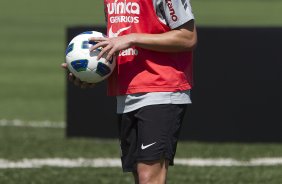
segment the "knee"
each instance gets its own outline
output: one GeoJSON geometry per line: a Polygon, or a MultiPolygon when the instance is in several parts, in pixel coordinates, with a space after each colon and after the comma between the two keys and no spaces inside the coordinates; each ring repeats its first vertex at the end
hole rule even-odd
{"type": "Polygon", "coordinates": [[[152,177],[153,177],[151,172],[148,170],[144,168],[139,168],[138,172],[138,176],[139,184],[147,184],[151,183],[152,179],[152,177]]]}
{"type": "Polygon", "coordinates": [[[166,163],[162,160],[153,162],[139,163],[137,166],[137,168],[139,184],[164,184],[166,179],[167,166],[163,163],[166,163]]]}

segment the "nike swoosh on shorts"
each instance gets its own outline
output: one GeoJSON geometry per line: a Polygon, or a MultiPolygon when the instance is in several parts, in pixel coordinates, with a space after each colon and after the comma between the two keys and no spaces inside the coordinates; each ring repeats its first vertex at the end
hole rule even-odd
{"type": "Polygon", "coordinates": [[[144,146],[142,142],[141,149],[143,150],[157,143],[155,142],[144,146]]]}

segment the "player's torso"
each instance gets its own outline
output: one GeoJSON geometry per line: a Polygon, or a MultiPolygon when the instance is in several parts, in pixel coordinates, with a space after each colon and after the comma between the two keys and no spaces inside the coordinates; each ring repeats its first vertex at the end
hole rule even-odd
{"type": "MultiPolygon", "coordinates": [[[[133,46],[127,49],[120,51],[117,57],[117,64],[118,62],[116,76],[112,77],[112,92],[116,88],[118,92],[115,94],[129,94],[142,92],[186,90],[190,87],[186,83],[186,78],[183,72],[187,66],[186,62],[181,64],[178,60],[187,59],[187,53],[183,54],[181,53],[174,54],[168,53],[156,52],[133,46]]],[[[104,0],[108,34],[109,37],[115,37],[125,35],[132,33],[139,33],[160,34],[171,30],[167,25],[160,21],[156,13],[153,2],[152,0],[104,0]]]]}
{"type": "MultiPolygon", "coordinates": [[[[107,22],[108,32],[108,37],[115,37],[124,35],[132,33],[151,33],[149,34],[166,32],[169,28],[165,25],[161,23],[158,19],[154,10],[153,4],[152,0],[105,0],[105,9],[107,22]]],[[[141,48],[132,47],[127,49],[120,52],[118,58],[119,62],[127,62],[138,59],[144,54],[140,49],[141,48]]]]}
{"type": "Polygon", "coordinates": [[[112,37],[118,36],[130,33],[140,32],[147,33],[158,33],[162,31],[167,31],[169,28],[164,24],[160,22],[156,14],[154,6],[154,0],[104,0],[105,6],[106,17],[109,28],[109,36],[112,37]]]}

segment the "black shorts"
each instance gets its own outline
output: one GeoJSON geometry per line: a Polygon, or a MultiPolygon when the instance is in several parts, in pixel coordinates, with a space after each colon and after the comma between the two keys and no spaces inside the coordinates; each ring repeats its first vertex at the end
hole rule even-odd
{"type": "Polygon", "coordinates": [[[136,171],[136,166],[138,162],[145,161],[152,161],[159,160],[164,158],[168,160],[170,165],[173,165],[173,161],[175,154],[179,135],[183,119],[186,109],[186,104],[182,105],[172,104],[162,104],[160,105],[152,105],[143,107],[137,110],[119,115],[119,135],[121,150],[121,155],[122,165],[123,171],[128,172],[136,171]]]}

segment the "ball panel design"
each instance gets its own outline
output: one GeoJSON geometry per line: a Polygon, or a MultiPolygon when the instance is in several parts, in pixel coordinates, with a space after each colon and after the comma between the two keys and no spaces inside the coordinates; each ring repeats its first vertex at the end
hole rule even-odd
{"type": "Polygon", "coordinates": [[[66,55],[70,53],[73,49],[74,43],[70,43],[72,44],[69,44],[66,50],[66,54],[65,52],[66,55]]]}
{"type": "Polygon", "coordinates": [[[97,68],[96,69],[96,73],[100,75],[102,77],[106,76],[107,75],[111,72],[111,69],[105,64],[101,62],[98,62],[97,68]]]}
{"type": "Polygon", "coordinates": [[[75,71],[79,72],[84,71],[86,71],[88,64],[88,60],[86,59],[83,59],[79,60],[75,60],[71,62],[71,66],[75,69],[75,71]]]}
{"type": "Polygon", "coordinates": [[[81,34],[93,34],[93,32],[91,31],[87,31],[80,33],[81,34]]]}
{"type": "Polygon", "coordinates": [[[81,47],[83,49],[89,49],[90,48],[89,43],[89,41],[83,41],[81,47]]]}

